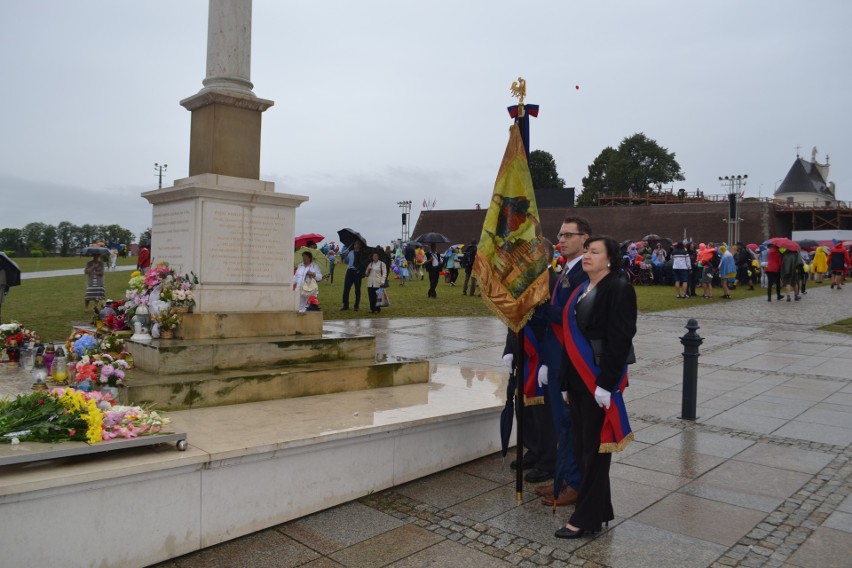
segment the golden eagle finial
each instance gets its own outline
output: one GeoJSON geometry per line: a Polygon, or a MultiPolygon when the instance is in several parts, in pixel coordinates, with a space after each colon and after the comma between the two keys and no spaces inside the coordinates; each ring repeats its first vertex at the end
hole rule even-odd
{"type": "Polygon", "coordinates": [[[518,77],[517,81],[513,82],[510,89],[513,97],[518,98],[518,116],[524,116],[524,99],[526,95],[526,81],[522,77],[518,77]]]}

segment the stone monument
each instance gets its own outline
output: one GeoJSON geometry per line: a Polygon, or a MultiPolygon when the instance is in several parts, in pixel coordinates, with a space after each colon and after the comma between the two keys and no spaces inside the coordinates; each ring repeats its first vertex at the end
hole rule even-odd
{"type": "Polygon", "coordinates": [[[166,261],[180,272],[194,272],[199,278],[194,312],[183,316],[176,339],[126,343],[137,367],[126,397],[133,403],[155,403],[158,408],[170,410],[222,405],[399,385],[429,381],[429,362],[376,358],[374,337],[322,332],[322,312],[298,313],[293,287],[295,211],[308,197],[274,192],[274,184],[259,179],[261,114],[274,103],[254,95],[250,78],[251,0],[209,0],[207,74],[200,92],[180,102],[192,113],[189,177],[176,180],[173,186],[142,194],[153,205],[152,256],[155,262],[166,261]]]}
{"type": "MultiPolygon", "coordinates": [[[[173,186],[143,193],[143,197],[153,205],[152,256],[155,261],[166,261],[179,272],[195,272],[201,282],[195,293],[195,315],[232,314],[231,325],[236,321],[235,315],[267,312],[295,312],[296,298],[292,288],[295,220],[295,210],[308,197],[275,192],[273,183],[260,180],[261,116],[274,102],[255,96],[250,78],[252,1],[248,0],[209,0],[209,10],[206,77],[199,92],[181,101],[181,105],[192,113],[190,145],[189,177],[176,180],[173,186]]],[[[184,336],[201,337],[211,322],[210,318],[189,317],[183,326],[184,336]]],[[[222,337],[221,331],[208,336],[222,337]]]]}

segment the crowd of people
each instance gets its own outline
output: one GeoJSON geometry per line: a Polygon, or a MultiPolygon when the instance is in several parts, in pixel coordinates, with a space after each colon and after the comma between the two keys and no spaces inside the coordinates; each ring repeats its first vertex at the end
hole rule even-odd
{"type": "MultiPolygon", "coordinates": [[[[371,314],[379,314],[383,306],[389,305],[389,295],[387,291],[392,281],[402,286],[413,280],[429,280],[427,298],[437,299],[437,290],[442,276],[447,285],[455,288],[463,270],[462,296],[481,296],[473,269],[477,251],[477,242],[474,238],[468,245],[452,245],[442,253],[438,252],[436,243],[396,242],[385,247],[369,247],[359,240],[355,240],[348,246],[332,242],[324,244],[320,247],[312,241],[308,241],[305,248],[298,249],[312,257],[297,265],[294,286],[302,295],[312,291],[315,300],[319,293],[314,290],[302,290],[304,283],[303,275],[310,272],[318,276],[312,276],[318,283],[325,275],[330,285],[334,285],[335,268],[339,265],[343,265],[340,269],[345,271],[343,285],[340,311],[360,310],[363,287],[366,278],[367,293],[371,314]],[[315,261],[318,255],[323,256],[328,265],[324,275],[315,261]],[[313,269],[301,268],[313,263],[313,269]]],[[[300,304],[300,311],[309,311],[312,306],[300,304]]]]}
{"type": "Polygon", "coordinates": [[[698,297],[699,288],[703,299],[714,299],[714,290],[720,291],[723,299],[732,299],[731,291],[740,286],[748,286],[748,291],[760,286],[767,289],[769,302],[774,298],[771,289],[776,288],[776,300],[799,300],[807,291],[807,285],[810,280],[820,283],[827,277],[832,279],[832,289],[841,289],[852,266],[849,248],[835,241],[831,247],[822,245],[808,248],[778,246],[769,242],[760,245],[738,242],[729,247],[725,242],[717,246],[713,242],[697,243],[688,240],[672,243],[656,241],[653,247],[646,241],[621,243],[621,274],[635,284],[674,285],[676,298],[683,299],[698,297]]]}

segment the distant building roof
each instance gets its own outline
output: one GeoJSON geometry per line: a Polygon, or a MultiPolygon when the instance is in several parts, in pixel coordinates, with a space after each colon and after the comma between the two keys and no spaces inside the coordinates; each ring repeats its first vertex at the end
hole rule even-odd
{"type": "Polygon", "coordinates": [[[775,197],[783,194],[800,193],[815,193],[834,200],[834,197],[820,171],[822,169],[818,163],[809,161],[798,156],[787,175],[774,193],[775,197]]]}

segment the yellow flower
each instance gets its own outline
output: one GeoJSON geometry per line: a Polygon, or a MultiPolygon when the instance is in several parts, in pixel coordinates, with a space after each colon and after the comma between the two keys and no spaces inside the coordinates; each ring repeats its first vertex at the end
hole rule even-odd
{"type": "Polygon", "coordinates": [[[87,441],[90,445],[103,441],[103,414],[97,407],[96,401],[92,399],[87,400],[88,413],[82,414],[82,418],[87,422],[87,441]]]}
{"type": "Polygon", "coordinates": [[[137,271],[133,271],[130,276],[131,278],[135,278],[141,276],[142,274],[140,271],[136,270],[137,271]]]}

